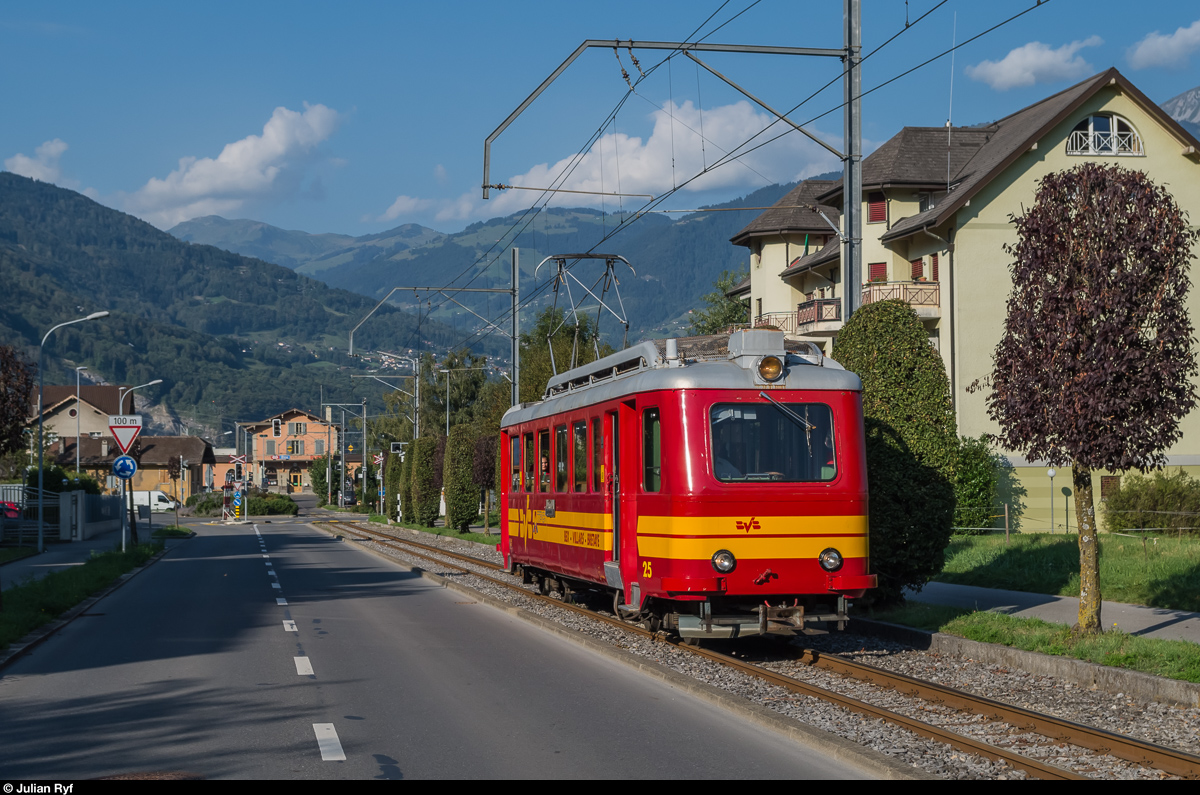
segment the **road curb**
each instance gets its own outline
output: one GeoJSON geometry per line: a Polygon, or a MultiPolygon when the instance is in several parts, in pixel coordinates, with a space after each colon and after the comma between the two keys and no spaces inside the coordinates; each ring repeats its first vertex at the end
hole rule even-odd
{"type": "MultiPolygon", "coordinates": [[[[116,581],[99,593],[85,599],[63,613],[56,619],[32,631],[0,653],[0,671],[22,656],[37,647],[99,602],[123,586],[135,576],[148,568],[170,552],[164,545],[164,549],[153,556],[140,566],[119,576],[116,581]]],[[[190,539],[184,538],[176,540],[185,541],[190,539]]]]}
{"type": "MultiPolygon", "coordinates": [[[[700,698],[763,728],[776,732],[839,761],[855,766],[874,777],[890,780],[942,780],[936,776],[836,735],[786,717],[765,707],[711,685],[705,684],[675,670],[579,633],[555,622],[413,565],[402,562],[384,552],[356,544],[362,551],[415,573],[443,587],[461,593],[586,648],[700,698]]],[[[336,531],[310,524],[313,529],[336,536],[336,531]]]]}
{"type": "Polygon", "coordinates": [[[861,634],[893,640],[924,651],[957,656],[980,662],[1015,668],[1035,674],[1055,677],[1088,688],[1150,701],[1188,707],[1200,707],[1200,683],[1193,683],[1076,659],[1023,650],[1001,645],[975,641],[943,633],[930,632],[900,625],[854,617],[850,623],[850,629],[861,634]]]}

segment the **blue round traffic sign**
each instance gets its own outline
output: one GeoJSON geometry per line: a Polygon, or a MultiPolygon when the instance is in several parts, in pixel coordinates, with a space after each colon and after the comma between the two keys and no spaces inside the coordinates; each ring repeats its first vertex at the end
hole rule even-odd
{"type": "Polygon", "coordinates": [[[127,480],[133,477],[137,470],[137,463],[133,457],[126,455],[121,455],[115,459],[112,465],[112,472],[119,478],[127,480]]]}
{"type": "Polygon", "coordinates": [[[241,493],[235,493],[233,499],[233,503],[235,507],[242,505],[241,493]]]}

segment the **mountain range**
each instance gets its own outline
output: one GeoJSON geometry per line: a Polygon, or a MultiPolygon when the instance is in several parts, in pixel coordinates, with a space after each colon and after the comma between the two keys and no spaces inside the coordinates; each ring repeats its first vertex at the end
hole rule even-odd
{"type": "MultiPolygon", "coordinates": [[[[444,234],[413,223],[364,237],[313,234],[279,229],[253,220],[229,220],[211,216],[182,223],[169,231],[181,239],[199,242],[284,265],[336,287],[379,298],[398,285],[440,287],[459,273],[481,273],[471,286],[508,287],[511,279],[507,249],[520,248],[523,298],[538,294],[531,306],[534,312],[553,300],[550,266],[544,266],[535,274],[538,264],[549,255],[588,251],[598,245],[601,252],[623,255],[633,266],[634,274],[620,267],[616,273],[630,326],[630,341],[686,331],[688,312],[699,305],[722,271],[745,269],[748,250],[728,243],[731,237],[796,184],[771,185],[735,200],[678,216],[650,212],[640,217],[587,209],[546,208],[532,220],[522,213],[475,223],[458,233],[444,234]]],[[[450,304],[437,311],[438,299],[401,292],[396,305],[411,310],[435,306],[434,318],[451,321],[463,313],[450,304]]],[[[489,318],[505,307],[506,298],[488,300],[459,293],[456,298],[489,318]]],[[[612,344],[619,345],[624,331],[608,317],[601,324],[612,344]]],[[[589,285],[603,266],[582,262],[575,273],[589,285]]]]}
{"type": "Polygon", "coordinates": [[[1200,138],[1200,85],[1175,97],[1160,105],[1169,115],[1196,136],[1200,138]]]}
{"type": "MultiPolygon", "coordinates": [[[[348,332],[377,302],[369,297],[330,287],[290,269],[209,246],[185,243],[134,217],[105,207],[78,193],[6,172],[0,172],[0,284],[5,285],[0,311],[0,343],[19,345],[35,360],[42,337],[54,326],[98,310],[110,310],[110,317],[61,329],[45,344],[47,383],[74,383],[74,366],[86,364],[88,379],[135,385],[162,378],[163,384],[139,392],[140,397],[195,425],[220,428],[222,420],[255,420],[295,406],[316,410],[323,387],[326,399],[352,403],[369,394],[375,401],[383,387],[349,379],[351,372],[365,373],[366,364],[345,355],[348,332]]],[[[384,306],[355,336],[364,347],[389,350],[423,347],[441,353],[458,341],[458,330],[384,306]]],[[[496,341],[489,341],[484,353],[506,349],[496,341]]]]}

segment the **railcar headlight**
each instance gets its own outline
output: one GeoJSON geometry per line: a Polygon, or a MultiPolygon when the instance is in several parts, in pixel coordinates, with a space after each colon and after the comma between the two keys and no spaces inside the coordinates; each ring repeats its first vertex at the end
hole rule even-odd
{"type": "Polygon", "coordinates": [[[840,552],[833,548],[827,548],[819,554],[818,561],[822,568],[828,572],[834,572],[839,570],[843,565],[843,558],[840,552]]]}
{"type": "Polygon", "coordinates": [[[783,376],[784,370],[784,366],[783,362],[778,356],[768,355],[763,357],[759,360],[757,368],[759,376],[764,380],[768,382],[774,382],[778,380],[783,376]]]}
{"type": "Polygon", "coordinates": [[[723,574],[727,574],[733,571],[736,566],[736,560],[733,554],[727,550],[720,550],[713,555],[711,560],[713,566],[716,571],[723,574]]]}

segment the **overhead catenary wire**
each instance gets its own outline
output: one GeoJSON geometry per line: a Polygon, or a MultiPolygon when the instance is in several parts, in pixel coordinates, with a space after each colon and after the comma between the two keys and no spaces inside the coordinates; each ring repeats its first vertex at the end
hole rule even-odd
{"type": "MultiPolygon", "coordinates": [[[[766,132],[776,122],[772,122],[704,170],[675,186],[624,219],[590,249],[592,251],[623,230],[626,226],[699,177],[733,160],[737,160],[791,132],[788,130],[744,151],[738,151],[766,132]]],[[[1036,0],[1035,4],[1003,20],[972,37],[910,68],[859,94],[858,98],[867,96],[1014,21],[1043,5],[1050,0],[1036,0]]],[[[864,56],[861,61],[866,61],[949,1],[942,0],[864,56]]],[[[784,115],[790,115],[817,96],[844,76],[843,72],[801,101],[784,115]]],[[[800,125],[805,126],[844,107],[847,102],[843,101],[800,125]]],[[[481,329],[459,344],[470,344],[491,335],[491,330],[481,329]]],[[[542,288],[535,288],[521,304],[522,308],[534,302],[542,292],[542,288]]],[[[676,48],[664,61],[674,56],[680,49],[676,48]]],[[[648,74],[662,64],[661,60],[648,74]]],[[[626,93],[623,100],[636,91],[626,93]]]]}

